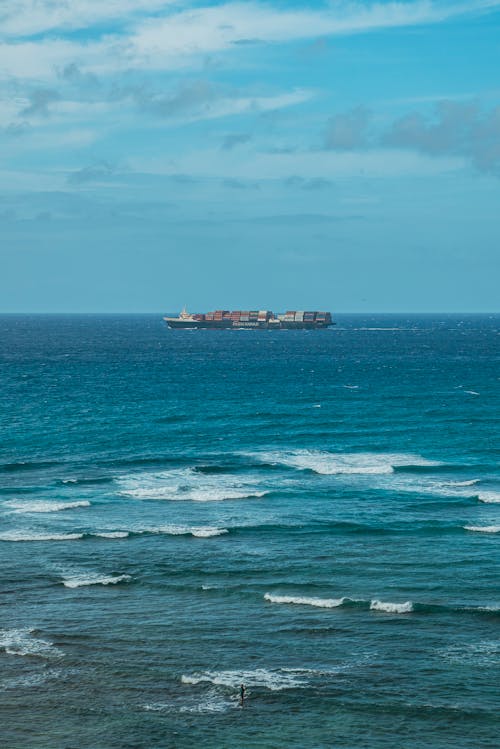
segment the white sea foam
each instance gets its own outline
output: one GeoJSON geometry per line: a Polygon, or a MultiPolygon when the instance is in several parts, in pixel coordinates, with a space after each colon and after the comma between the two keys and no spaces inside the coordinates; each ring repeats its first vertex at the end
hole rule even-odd
{"type": "Polygon", "coordinates": [[[226,534],[229,532],[227,528],[208,527],[194,527],[186,526],[169,525],[163,526],[153,527],[135,531],[133,532],[139,532],[156,534],[177,535],[190,535],[201,538],[206,538],[218,536],[226,534]]]}
{"type": "Polygon", "coordinates": [[[126,538],[130,535],[129,531],[111,531],[107,532],[103,531],[104,532],[96,532],[91,535],[98,537],[110,539],[121,539],[126,538]]]}
{"type": "Polygon", "coordinates": [[[478,479],[471,479],[471,480],[443,482],[443,486],[458,487],[465,487],[472,486],[478,484],[482,480],[478,479]]]}
{"type": "Polygon", "coordinates": [[[82,533],[48,533],[29,531],[15,530],[0,534],[0,541],[19,542],[55,541],[70,541],[82,539],[84,534],[82,533]]]}
{"type": "Polygon", "coordinates": [[[370,604],[370,608],[371,610],[389,613],[409,613],[413,611],[413,605],[411,601],[409,601],[402,603],[385,602],[378,600],[372,600],[370,604]]]}
{"type": "Polygon", "coordinates": [[[63,653],[51,643],[33,635],[34,630],[29,628],[20,628],[22,629],[0,630],[0,646],[7,654],[25,656],[35,656],[45,658],[61,657],[63,653]]]}
{"type": "Polygon", "coordinates": [[[225,712],[230,709],[234,709],[238,704],[236,698],[230,699],[220,694],[215,687],[199,698],[190,698],[181,705],[177,701],[165,702],[154,702],[143,705],[143,709],[154,712],[166,712],[171,713],[175,712],[195,714],[209,714],[225,712]]]}
{"type": "Polygon", "coordinates": [[[292,604],[312,606],[322,608],[335,608],[341,606],[347,599],[345,597],[338,599],[332,599],[313,597],[289,596],[277,595],[266,593],[263,598],[271,603],[284,604],[292,604]]]}
{"type": "Polygon", "coordinates": [[[289,466],[302,470],[311,470],[316,473],[325,475],[346,474],[388,474],[393,472],[395,467],[415,465],[424,466],[440,465],[436,462],[428,460],[418,455],[391,453],[334,453],[322,451],[306,450],[296,450],[287,452],[264,452],[253,455],[263,461],[289,466]]]}
{"type": "Polygon", "coordinates": [[[194,528],[190,530],[191,534],[196,537],[205,538],[217,536],[227,534],[229,530],[222,528],[210,528],[194,528]]]}
{"type": "Polygon", "coordinates": [[[74,509],[77,508],[88,507],[91,503],[86,500],[71,502],[41,501],[43,500],[33,501],[23,501],[14,500],[3,503],[7,506],[14,508],[12,513],[25,513],[29,514],[34,513],[48,513],[74,509]]]}
{"type": "Polygon", "coordinates": [[[190,675],[183,675],[181,679],[182,683],[188,685],[196,685],[204,682],[219,686],[227,687],[236,689],[243,683],[248,687],[263,687],[272,691],[280,691],[286,689],[291,689],[305,686],[307,682],[281,669],[271,670],[261,668],[253,670],[243,671],[207,671],[190,675]]]}
{"type": "Polygon", "coordinates": [[[0,690],[5,691],[10,689],[29,688],[35,688],[44,685],[48,681],[59,678],[64,672],[59,669],[45,669],[43,672],[27,674],[16,677],[9,678],[4,680],[0,683],[0,690]]]}
{"type": "Polygon", "coordinates": [[[174,469],[170,471],[150,473],[131,474],[117,479],[121,495],[139,499],[146,499],[209,502],[256,497],[262,497],[267,493],[254,481],[244,478],[221,474],[213,475],[200,473],[190,469],[174,469]]]}
{"type": "Polygon", "coordinates": [[[212,692],[203,699],[192,705],[184,705],[180,707],[179,712],[183,713],[198,714],[209,714],[225,712],[230,709],[234,709],[237,705],[236,699],[231,701],[220,696],[215,691],[212,692]]]}
{"type": "Polygon", "coordinates": [[[480,611],[496,612],[500,612],[500,605],[496,605],[498,606],[483,606],[477,607],[477,610],[480,611]]]}
{"type": "Polygon", "coordinates": [[[439,655],[449,661],[460,664],[469,664],[477,667],[481,666],[484,667],[497,666],[500,660],[500,640],[482,640],[477,642],[460,644],[456,644],[437,651],[439,655]]]}
{"type": "Polygon", "coordinates": [[[489,526],[464,526],[464,529],[470,531],[474,532],[491,533],[500,533],[500,525],[491,525],[489,526]]]}
{"type": "Polygon", "coordinates": [[[76,588],[95,585],[102,585],[106,586],[112,584],[117,584],[123,582],[127,582],[131,580],[131,576],[126,574],[115,576],[104,576],[97,574],[91,574],[93,573],[67,578],[62,581],[64,586],[70,588],[76,588]]]}
{"type": "Polygon", "coordinates": [[[481,502],[488,503],[500,503],[500,492],[496,491],[486,491],[478,493],[478,498],[481,502]]]}

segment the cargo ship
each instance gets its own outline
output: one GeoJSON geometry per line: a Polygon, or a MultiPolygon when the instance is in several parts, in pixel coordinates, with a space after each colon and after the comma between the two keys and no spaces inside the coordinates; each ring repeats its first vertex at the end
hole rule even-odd
{"type": "Polygon", "coordinates": [[[163,318],[169,328],[180,329],[245,329],[268,330],[293,329],[325,329],[335,324],[332,320],[331,313],[316,311],[288,311],[282,314],[276,314],[269,310],[238,311],[220,310],[199,314],[189,314],[185,308],[177,317],[167,317],[163,318]]]}

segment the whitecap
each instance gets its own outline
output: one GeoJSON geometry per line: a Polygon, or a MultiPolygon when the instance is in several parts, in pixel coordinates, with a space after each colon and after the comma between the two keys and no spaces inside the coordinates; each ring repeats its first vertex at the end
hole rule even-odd
{"type": "Polygon", "coordinates": [[[411,613],[413,610],[413,605],[411,601],[409,601],[402,603],[385,602],[378,600],[372,600],[370,604],[370,609],[376,611],[388,613],[411,613]]]}
{"type": "Polygon", "coordinates": [[[151,473],[146,472],[124,476],[117,480],[121,495],[138,499],[143,499],[208,502],[262,497],[269,492],[264,490],[254,481],[244,478],[226,475],[208,475],[189,468],[151,473]]]}
{"type": "Polygon", "coordinates": [[[271,603],[284,604],[290,604],[305,605],[323,608],[335,608],[341,606],[347,599],[345,597],[338,599],[332,599],[313,597],[291,596],[276,595],[268,593],[266,593],[263,598],[271,603]]]}
{"type": "Polygon", "coordinates": [[[229,532],[227,528],[207,527],[196,527],[184,526],[169,525],[165,526],[158,526],[136,531],[137,532],[172,535],[190,535],[201,538],[208,538],[226,534],[229,532]]]}
{"type": "Polygon", "coordinates": [[[83,539],[84,533],[72,533],[66,534],[35,532],[18,530],[14,530],[0,534],[0,541],[19,542],[64,541],[70,541],[83,539]]]}
{"type": "Polygon", "coordinates": [[[129,537],[130,534],[129,531],[111,531],[107,532],[103,531],[101,532],[96,532],[91,535],[95,535],[93,536],[109,539],[121,539],[129,537]]]}
{"type": "Polygon", "coordinates": [[[458,487],[465,487],[472,486],[478,484],[482,480],[478,479],[471,479],[471,480],[443,482],[443,486],[458,487]]]}
{"type": "Polygon", "coordinates": [[[194,537],[207,538],[227,534],[229,529],[221,528],[211,528],[207,527],[205,528],[195,528],[191,529],[191,533],[194,537]]]}
{"type": "Polygon", "coordinates": [[[5,653],[12,655],[29,656],[34,656],[46,658],[62,657],[63,653],[51,643],[45,640],[33,636],[34,629],[28,628],[20,628],[22,629],[0,630],[0,648],[4,649],[5,653]]]}
{"type": "Polygon", "coordinates": [[[480,492],[477,496],[480,501],[486,503],[500,503],[500,492],[496,491],[486,491],[480,492]]]}
{"type": "Polygon", "coordinates": [[[253,454],[262,461],[293,467],[302,470],[310,470],[316,473],[325,475],[346,474],[386,474],[393,473],[395,467],[412,466],[431,466],[440,465],[440,463],[428,460],[418,455],[393,453],[335,453],[323,451],[307,450],[294,450],[287,452],[266,452],[253,454]]]}
{"type": "Polygon", "coordinates": [[[491,525],[489,526],[464,526],[464,529],[470,531],[474,532],[491,533],[500,533],[500,525],[491,525]]]}
{"type": "Polygon", "coordinates": [[[308,683],[281,669],[270,670],[262,668],[260,669],[241,671],[235,671],[231,670],[223,671],[206,671],[189,675],[183,675],[181,679],[182,683],[188,685],[195,685],[206,682],[214,685],[237,689],[243,683],[248,687],[262,687],[274,691],[278,691],[302,687],[308,683]]]}
{"type": "Polygon", "coordinates": [[[123,582],[129,582],[132,578],[130,575],[124,574],[116,576],[104,576],[96,574],[88,574],[84,575],[64,579],[62,582],[65,587],[71,588],[75,588],[96,585],[102,585],[106,586],[112,584],[117,584],[123,582]]]}
{"type": "Polygon", "coordinates": [[[21,501],[13,500],[5,503],[5,506],[12,507],[14,508],[13,513],[47,513],[68,510],[85,507],[89,507],[91,505],[90,501],[84,500],[72,502],[67,502],[45,501],[40,500],[36,501],[21,501]]]}

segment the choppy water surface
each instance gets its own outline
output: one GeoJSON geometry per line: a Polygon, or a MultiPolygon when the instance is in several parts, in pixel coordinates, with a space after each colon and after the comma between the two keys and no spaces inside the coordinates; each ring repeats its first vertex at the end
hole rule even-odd
{"type": "Polygon", "coordinates": [[[93,749],[331,747],[498,747],[499,619],[500,476],[496,424],[499,408],[499,317],[340,317],[337,328],[327,331],[167,331],[156,316],[0,317],[1,350],[2,436],[0,455],[0,733],[5,749],[93,749]],[[236,702],[240,683],[246,683],[248,699],[243,711],[236,702]]]}

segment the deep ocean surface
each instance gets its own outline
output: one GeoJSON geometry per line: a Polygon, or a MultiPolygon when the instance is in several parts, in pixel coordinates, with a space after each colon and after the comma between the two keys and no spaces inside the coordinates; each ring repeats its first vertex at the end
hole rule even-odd
{"type": "Polygon", "coordinates": [[[500,703],[500,475],[498,429],[500,406],[500,316],[337,316],[338,325],[329,331],[168,331],[158,316],[4,316],[0,317],[0,742],[3,749],[264,749],[383,748],[426,749],[498,747],[500,703]],[[237,702],[240,683],[248,689],[243,710],[237,702]]]}

